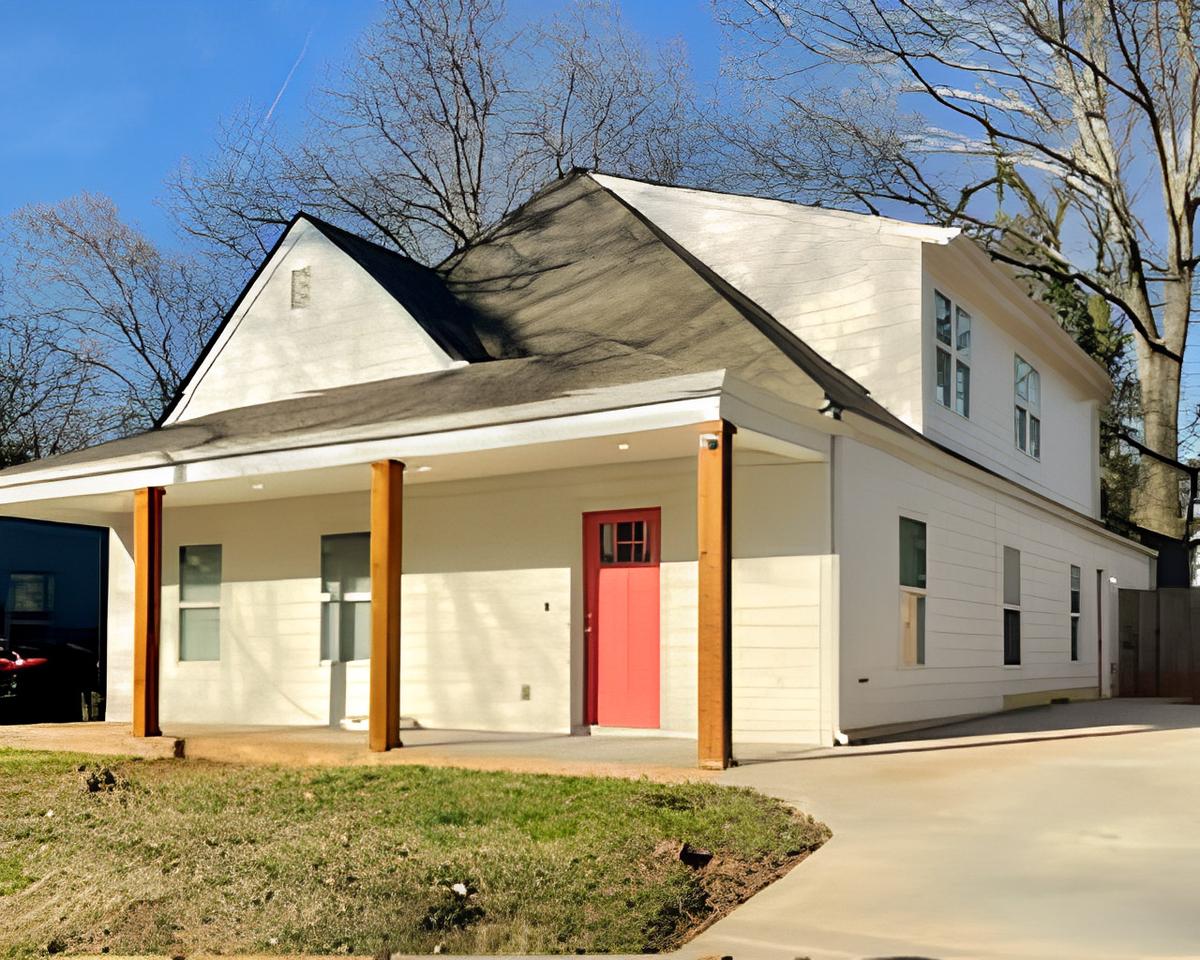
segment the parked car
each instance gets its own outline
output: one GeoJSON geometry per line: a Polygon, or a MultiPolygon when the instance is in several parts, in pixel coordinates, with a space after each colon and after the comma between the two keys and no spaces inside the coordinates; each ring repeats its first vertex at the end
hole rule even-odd
{"type": "Polygon", "coordinates": [[[88,719],[86,712],[95,683],[96,665],[94,652],[69,644],[12,643],[0,637],[0,722],[39,722],[88,719]]]}

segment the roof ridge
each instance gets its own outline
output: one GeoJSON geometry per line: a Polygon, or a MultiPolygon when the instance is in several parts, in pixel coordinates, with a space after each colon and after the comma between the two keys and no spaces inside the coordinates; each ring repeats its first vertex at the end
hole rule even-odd
{"type": "Polygon", "coordinates": [[[752,193],[746,193],[709,187],[670,183],[649,178],[635,177],[597,169],[589,172],[590,175],[626,181],[665,190],[687,191],[734,199],[750,200],[780,204],[788,207],[850,217],[855,217],[872,220],[905,228],[946,234],[948,240],[960,234],[961,229],[885,215],[811,203],[803,203],[797,200],[752,193]]]}

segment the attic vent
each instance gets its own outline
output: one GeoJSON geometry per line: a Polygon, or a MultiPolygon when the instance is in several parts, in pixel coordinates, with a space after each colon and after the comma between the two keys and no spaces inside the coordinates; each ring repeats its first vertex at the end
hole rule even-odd
{"type": "Polygon", "coordinates": [[[307,306],[309,302],[310,292],[310,268],[306,267],[291,271],[291,307],[295,308],[307,306]]]}

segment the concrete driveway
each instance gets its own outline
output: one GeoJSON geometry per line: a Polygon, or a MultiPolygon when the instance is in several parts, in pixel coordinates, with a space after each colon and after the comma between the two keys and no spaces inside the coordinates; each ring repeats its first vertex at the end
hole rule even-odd
{"type": "Polygon", "coordinates": [[[794,803],[829,823],[836,836],[808,861],[690,943],[682,955],[787,958],[906,957],[1139,958],[1200,956],[1200,707],[1156,701],[1107,701],[1057,706],[946,728],[881,745],[846,748],[834,755],[739,766],[722,778],[728,783],[752,786],[794,803]]]}

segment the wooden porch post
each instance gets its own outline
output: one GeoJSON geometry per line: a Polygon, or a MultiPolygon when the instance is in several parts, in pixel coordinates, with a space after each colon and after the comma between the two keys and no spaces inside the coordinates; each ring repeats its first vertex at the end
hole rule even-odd
{"type": "Polygon", "coordinates": [[[369,746],[372,751],[385,751],[402,746],[399,734],[400,713],[399,694],[400,683],[403,480],[405,466],[401,461],[390,460],[372,463],[370,550],[371,594],[371,647],[369,713],[369,746]]]}
{"type": "Polygon", "coordinates": [[[701,768],[726,769],[732,761],[732,721],[731,542],[732,438],[736,428],[725,420],[705,425],[699,446],[697,468],[698,591],[698,758],[701,768]]]}
{"type": "Polygon", "coordinates": [[[159,647],[161,599],[162,541],[162,488],[152,487],[134,491],[134,598],[133,703],[132,732],[135,737],[159,736],[159,647]]]}

